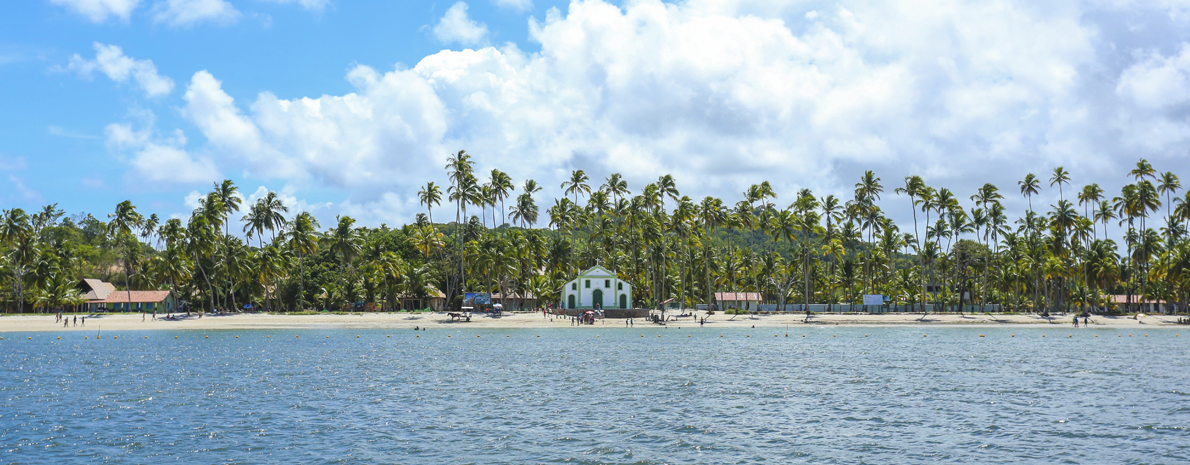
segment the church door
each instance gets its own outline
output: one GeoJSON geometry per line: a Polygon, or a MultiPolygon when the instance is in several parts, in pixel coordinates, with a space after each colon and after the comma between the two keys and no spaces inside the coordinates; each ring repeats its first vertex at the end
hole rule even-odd
{"type": "Polygon", "coordinates": [[[592,294],[592,308],[602,308],[603,304],[603,294],[601,289],[595,289],[592,294]]]}
{"type": "Polygon", "coordinates": [[[568,296],[568,309],[574,309],[576,306],[575,296],[573,294],[568,296]]]}
{"type": "Polygon", "coordinates": [[[626,294],[622,294],[621,296],[620,294],[620,308],[625,309],[629,308],[628,307],[626,294]]]}

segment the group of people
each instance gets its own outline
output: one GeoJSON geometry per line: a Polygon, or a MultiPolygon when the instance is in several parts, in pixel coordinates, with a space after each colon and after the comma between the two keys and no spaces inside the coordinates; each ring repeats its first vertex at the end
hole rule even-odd
{"type": "MultiPolygon", "coordinates": [[[[1082,316],[1083,320],[1083,327],[1089,327],[1089,314],[1083,312],[1082,316]]],[[[1079,317],[1081,316],[1076,314],[1073,318],[1073,326],[1077,328],[1079,325],[1079,317]]]]}
{"type": "MultiPolygon", "coordinates": [[[[56,322],[63,322],[64,327],[70,327],[73,322],[73,326],[79,326],[80,322],[78,315],[74,315],[73,318],[68,316],[64,316],[62,312],[58,312],[56,316],[56,322]]],[[[82,325],[85,326],[85,315],[81,321],[82,325]]]]}

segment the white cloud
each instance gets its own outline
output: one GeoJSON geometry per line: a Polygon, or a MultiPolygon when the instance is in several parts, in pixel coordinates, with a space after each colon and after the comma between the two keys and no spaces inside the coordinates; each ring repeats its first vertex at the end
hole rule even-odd
{"type": "Polygon", "coordinates": [[[1182,44],[1181,50],[1176,56],[1164,57],[1155,52],[1149,54],[1141,61],[1124,70],[1116,88],[1118,95],[1133,102],[1136,106],[1146,109],[1162,109],[1184,105],[1190,101],[1190,44],[1182,44]]]}
{"type": "MultiPolygon", "coordinates": [[[[501,167],[519,181],[532,177],[553,190],[570,169],[585,168],[596,184],[609,172],[624,172],[635,191],[662,174],[674,174],[684,193],[735,198],[750,183],[772,180],[785,200],[797,186],[845,196],[864,169],[875,169],[889,192],[905,174],[923,174],[934,187],[952,187],[964,199],[974,187],[992,181],[1008,192],[1026,172],[1044,172],[1061,163],[1076,174],[1076,182],[1112,176],[1141,156],[1157,155],[1176,162],[1190,136],[1184,110],[1190,99],[1186,75],[1189,51],[1112,55],[1115,43],[1080,3],[940,1],[927,8],[908,2],[847,1],[839,3],[691,0],[673,5],[654,0],[629,1],[623,8],[598,0],[571,3],[566,15],[555,9],[529,27],[541,51],[527,54],[514,45],[435,53],[409,68],[400,65],[386,72],[358,65],[346,75],[354,90],[343,95],[285,99],[266,91],[247,102],[236,102],[208,71],[196,72],[187,87],[182,113],[206,139],[193,153],[217,162],[222,170],[304,186],[329,187],[348,196],[343,202],[312,204],[311,211],[367,215],[371,224],[411,219],[420,209],[413,194],[426,180],[442,181],[445,156],[463,148],[474,155],[481,171],[501,167]]],[[[451,7],[466,24],[466,4],[451,7]]],[[[108,137],[113,143],[137,137],[130,133],[108,137]]]]}
{"type": "Polygon", "coordinates": [[[281,4],[296,4],[309,11],[323,11],[326,6],[330,4],[330,0],[261,0],[267,2],[281,4]]]}
{"type": "Polygon", "coordinates": [[[487,36],[487,26],[470,19],[467,14],[468,7],[466,3],[460,1],[451,6],[445,14],[433,28],[433,33],[438,40],[445,43],[458,43],[464,45],[473,45],[480,44],[487,36]]]}
{"type": "Polygon", "coordinates": [[[150,97],[166,95],[172,90],[174,83],[170,78],[159,75],[157,69],[150,59],[136,60],[124,54],[121,48],[115,45],[107,45],[97,42],[92,45],[96,51],[96,58],[92,60],[85,59],[77,54],[73,55],[66,69],[77,72],[80,76],[89,77],[96,69],[114,81],[122,83],[126,82],[131,78],[150,97]]]}
{"type": "Polygon", "coordinates": [[[205,157],[195,157],[185,150],[186,139],[180,130],[176,130],[168,137],[156,137],[152,125],[151,114],[142,129],[134,129],[130,123],[111,123],[105,128],[106,144],[109,151],[126,157],[133,170],[129,174],[129,179],[150,185],[157,183],[168,185],[204,183],[223,179],[213,160],[205,157]]]}
{"type": "Polygon", "coordinates": [[[495,4],[500,7],[512,9],[518,11],[526,11],[533,8],[533,0],[494,0],[495,4]]]}
{"type": "Polygon", "coordinates": [[[111,16],[125,22],[129,20],[131,13],[141,1],[139,0],[49,0],[50,3],[66,7],[96,23],[103,23],[111,16]]]}
{"type": "Polygon", "coordinates": [[[137,174],[151,182],[164,183],[171,186],[180,183],[185,184],[210,182],[224,178],[211,160],[202,158],[196,159],[184,150],[176,147],[148,143],[132,157],[131,163],[137,174]]]}
{"type": "Polygon", "coordinates": [[[155,4],[152,10],[154,22],[175,27],[185,27],[201,22],[211,22],[221,24],[227,24],[235,22],[241,15],[231,4],[224,0],[165,0],[155,4]]]}
{"type": "Polygon", "coordinates": [[[1131,147],[1151,153],[1170,155],[1184,155],[1187,151],[1185,147],[1190,141],[1190,119],[1186,115],[1190,105],[1190,44],[1183,43],[1175,56],[1165,57],[1156,52],[1138,53],[1139,61],[1123,71],[1116,87],[1116,95],[1125,102],[1114,119],[1123,132],[1123,141],[1131,147]]]}

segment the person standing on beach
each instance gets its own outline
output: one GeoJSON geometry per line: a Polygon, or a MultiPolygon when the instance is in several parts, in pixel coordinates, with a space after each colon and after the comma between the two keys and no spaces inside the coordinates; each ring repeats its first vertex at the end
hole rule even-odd
{"type": "Polygon", "coordinates": [[[81,318],[81,326],[85,326],[85,316],[81,318]]]}
{"type": "Polygon", "coordinates": [[[78,317],[76,314],[73,319],[73,325],[76,326],[78,325],[78,317]]]}

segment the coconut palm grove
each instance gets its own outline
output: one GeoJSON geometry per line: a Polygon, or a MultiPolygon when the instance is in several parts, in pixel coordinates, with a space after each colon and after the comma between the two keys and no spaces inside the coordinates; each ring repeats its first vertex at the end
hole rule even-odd
{"type": "Polygon", "coordinates": [[[567,179],[545,181],[559,186],[565,197],[547,200],[536,197],[542,186],[535,179],[515,180],[498,169],[479,173],[471,156],[461,151],[449,157],[442,183],[428,182],[416,193],[424,210],[413,224],[360,228],[352,217],[339,216],[334,224],[320,224],[310,213],[292,210],[274,192],[247,205],[231,179],[215,184],[188,218],[162,219],[125,200],[106,212],[67,215],[54,204],[37,211],[4,210],[0,233],[0,300],[5,312],[56,312],[81,302],[77,284],[84,277],[111,281],[118,289],[169,290],[196,311],[252,308],[283,312],[330,310],[401,311],[403,300],[443,297],[447,307],[461,307],[464,292],[492,292],[509,309],[523,308],[530,297],[541,306],[557,301],[562,284],[579,271],[599,263],[635,285],[635,308],[691,307],[712,302],[714,292],[760,292],[767,303],[827,304],[835,311],[854,310],[865,294],[882,294],[903,311],[948,312],[974,309],[1047,314],[1052,311],[1130,312],[1143,302],[1156,302],[1167,312],[1185,312],[1190,282],[1190,198],[1174,172],[1158,172],[1146,159],[1137,161],[1120,192],[1106,192],[1096,184],[1079,186],[1062,166],[1046,174],[1025,173],[1015,186],[931,186],[920,175],[890,181],[869,170],[857,176],[851,197],[817,196],[812,191],[776,192],[766,180],[750,186],[736,198],[690,198],[668,174],[645,186],[631,186],[617,173],[599,181],[576,169],[567,179]],[[895,201],[913,205],[913,223],[896,224],[880,208],[895,201]],[[1032,199],[1043,189],[1058,190],[1058,203],[1037,206],[1032,199]],[[1024,196],[1028,209],[1010,213],[1001,202],[1008,196],[1024,196]],[[1107,235],[1109,225],[1122,232],[1122,243],[1107,235]],[[1111,295],[1126,296],[1121,303],[1108,300],[1111,295]]]}

